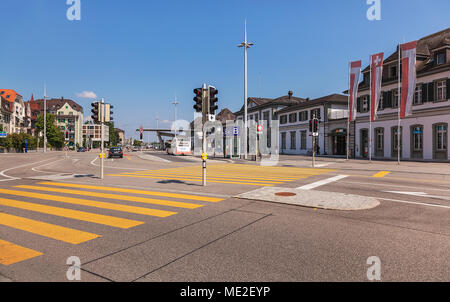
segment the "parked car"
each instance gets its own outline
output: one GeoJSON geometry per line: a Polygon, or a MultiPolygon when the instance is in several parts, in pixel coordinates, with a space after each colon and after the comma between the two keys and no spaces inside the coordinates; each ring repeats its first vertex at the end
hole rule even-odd
{"type": "Polygon", "coordinates": [[[109,150],[109,154],[108,158],[119,157],[119,158],[123,158],[123,152],[122,148],[118,147],[111,147],[109,150]]]}
{"type": "Polygon", "coordinates": [[[79,147],[77,150],[77,152],[86,152],[87,151],[85,147],[79,147]]]}

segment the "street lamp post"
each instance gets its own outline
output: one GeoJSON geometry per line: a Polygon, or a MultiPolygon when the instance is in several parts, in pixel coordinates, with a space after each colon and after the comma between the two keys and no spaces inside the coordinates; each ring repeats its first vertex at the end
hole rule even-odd
{"type": "Polygon", "coordinates": [[[247,37],[246,20],[245,23],[245,33],[244,42],[238,45],[238,47],[244,47],[244,159],[246,160],[248,159],[247,148],[248,150],[247,131],[248,126],[247,107],[247,49],[254,45],[254,43],[248,43],[247,41],[247,37]]]}

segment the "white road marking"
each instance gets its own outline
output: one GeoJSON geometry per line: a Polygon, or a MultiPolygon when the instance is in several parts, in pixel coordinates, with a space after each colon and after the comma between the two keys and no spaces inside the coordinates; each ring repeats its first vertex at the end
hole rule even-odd
{"type": "MultiPolygon", "coordinates": [[[[4,180],[0,180],[1,181],[8,181],[22,179],[20,178],[14,177],[6,175],[5,172],[16,169],[32,165],[41,163],[42,162],[48,161],[50,159],[46,159],[41,161],[25,164],[26,165],[17,166],[10,168],[4,170],[0,172],[0,176],[2,176],[9,179],[4,180]]],[[[52,157],[51,159],[53,159],[52,157]]]]}
{"type": "Polygon", "coordinates": [[[323,186],[330,183],[338,181],[345,178],[350,177],[347,175],[340,175],[327,179],[323,180],[310,184],[300,187],[297,189],[310,190],[315,189],[315,188],[323,186]]]}
{"type": "Polygon", "coordinates": [[[390,191],[385,191],[383,192],[389,193],[406,195],[422,197],[429,198],[446,200],[450,200],[450,197],[438,196],[432,195],[428,195],[428,193],[420,192],[408,192],[390,191]]]}
{"type": "Polygon", "coordinates": [[[52,162],[37,166],[32,168],[33,171],[41,173],[54,173],[56,172],[42,171],[37,169],[51,164],[52,164],[56,163],[60,161],[65,160],[65,158],[61,159],[55,161],[52,161],[52,162]]]}
{"type": "Polygon", "coordinates": [[[450,209],[450,206],[440,205],[436,204],[432,204],[417,202],[415,202],[400,200],[385,198],[383,198],[377,197],[377,199],[385,200],[390,201],[401,203],[412,204],[425,206],[436,207],[448,209],[450,209]]]}
{"type": "MultiPolygon", "coordinates": [[[[110,169],[118,169],[131,170],[136,171],[140,170],[142,171],[146,171],[149,169],[134,168],[120,167],[116,167],[106,166],[106,165],[103,167],[110,169]]],[[[93,160],[92,160],[90,164],[97,167],[100,167],[100,165],[96,164],[93,163],[98,159],[97,157],[93,160]]]]}
{"type": "MultiPolygon", "coordinates": [[[[415,186],[409,186],[393,184],[381,183],[376,183],[356,182],[348,181],[344,181],[341,183],[354,184],[362,185],[377,186],[388,187],[403,188],[407,188],[416,189],[419,187],[415,186]]],[[[435,191],[450,192],[450,190],[448,189],[442,189],[432,188],[426,187],[426,190],[435,191]]]]}

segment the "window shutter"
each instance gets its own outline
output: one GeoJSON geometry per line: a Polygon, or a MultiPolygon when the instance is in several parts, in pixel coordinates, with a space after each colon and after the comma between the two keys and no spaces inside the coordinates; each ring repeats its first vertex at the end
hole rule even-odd
{"type": "Polygon", "coordinates": [[[386,94],[387,95],[386,99],[387,101],[385,107],[388,108],[392,108],[392,91],[387,91],[386,94]]]}
{"type": "Polygon", "coordinates": [[[424,83],[423,85],[422,83],[422,102],[424,103],[428,102],[428,84],[424,83]]]}
{"type": "Polygon", "coordinates": [[[446,94],[446,98],[449,99],[450,99],[450,78],[448,78],[446,82],[446,90],[447,90],[446,94]]]}
{"type": "Polygon", "coordinates": [[[372,110],[371,109],[371,95],[369,95],[368,98],[368,105],[367,108],[368,106],[368,111],[372,110]]]}
{"type": "Polygon", "coordinates": [[[357,99],[357,112],[361,112],[361,99],[359,96],[357,99]]]}
{"type": "Polygon", "coordinates": [[[390,104],[389,106],[388,99],[388,92],[386,91],[381,93],[383,93],[383,108],[387,108],[392,106],[390,104]]]}
{"type": "Polygon", "coordinates": [[[428,84],[428,102],[432,102],[435,101],[435,83],[433,82],[428,84]]]}

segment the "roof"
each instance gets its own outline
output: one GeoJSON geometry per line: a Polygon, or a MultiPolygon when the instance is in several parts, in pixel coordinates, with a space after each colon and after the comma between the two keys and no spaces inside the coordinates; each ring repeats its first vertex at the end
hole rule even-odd
{"type": "Polygon", "coordinates": [[[0,107],[2,111],[6,111],[10,113],[12,113],[11,107],[10,106],[10,102],[8,101],[4,98],[0,96],[0,107]]]}
{"type": "Polygon", "coordinates": [[[216,120],[217,120],[223,123],[227,121],[233,121],[237,118],[236,117],[228,108],[224,108],[220,113],[216,115],[216,120]]]}
{"type": "Polygon", "coordinates": [[[22,97],[21,96],[21,95],[14,90],[12,89],[0,89],[0,96],[10,103],[9,105],[10,107],[10,111],[13,111],[13,104],[17,97],[18,96],[22,97]]]}
{"type": "Polygon", "coordinates": [[[315,106],[320,105],[326,103],[330,103],[347,104],[348,102],[348,96],[340,94],[332,94],[330,95],[311,100],[303,102],[297,105],[288,107],[278,111],[277,113],[279,114],[297,110],[297,109],[301,109],[315,106]]]}
{"type": "MultiPolygon", "coordinates": [[[[46,100],[47,110],[51,110],[56,111],[63,107],[67,102],[74,110],[81,112],[83,112],[83,107],[78,104],[72,100],[68,99],[64,99],[62,96],[62,98],[56,99],[54,98],[46,100]]],[[[44,108],[44,101],[43,99],[39,99],[35,101],[30,101],[30,103],[32,107],[32,111],[38,110],[43,112],[44,108]]]]}
{"type": "MultiPolygon", "coordinates": [[[[248,103],[253,102],[256,106],[257,107],[248,108],[248,110],[262,109],[263,108],[273,106],[292,106],[300,104],[309,100],[307,99],[286,95],[274,99],[266,98],[256,98],[252,97],[248,98],[248,103]]],[[[239,115],[240,113],[244,112],[244,107],[243,105],[239,111],[234,113],[235,115],[239,115]]]]}
{"type": "MultiPolygon", "coordinates": [[[[445,46],[450,46],[450,27],[439,32],[429,35],[418,40],[417,45],[417,57],[429,57],[432,55],[432,51],[438,48],[445,46]]],[[[430,67],[429,62],[422,62],[418,61],[417,69],[417,73],[427,71],[430,67]]],[[[399,49],[398,45],[396,51],[384,60],[384,64],[393,62],[398,61],[398,53],[399,49]]],[[[369,64],[362,72],[367,72],[371,69],[369,64]]]]}

